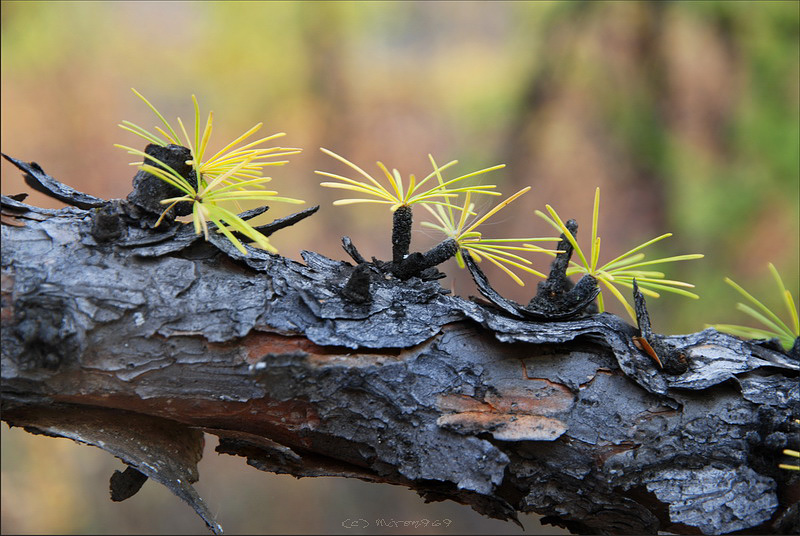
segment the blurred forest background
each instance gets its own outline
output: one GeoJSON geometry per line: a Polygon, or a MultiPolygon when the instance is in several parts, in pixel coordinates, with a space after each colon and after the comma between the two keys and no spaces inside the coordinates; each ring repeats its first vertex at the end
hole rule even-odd
{"type": "MultiPolygon", "coordinates": [[[[111,145],[144,143],[116,126],[124,118],[150,129],[155,119],[129,88],[139,89],[170,119],[192,120],[191,93],[197,95],[202,111],[215,110],[213,150],[261,120],[263,133],[288,132],[279,144],[304,148],[288,165],[270,170],[280,193],[323,206],[317,215],[272,238],[283,255],[299,260],[302,248],[345,260],[339,237],[349,235],[364,255],[390,259],[390,214],[383,206],[332,207],[340,192],[319,187],[315,169],[342,173],[344,168],[318,150],[329,148],[373,173],[376,160],[418,177],[429,173],[428,152],[441,164],[455,158],[462,173],[504,162],[508,166],[485,177],[508,195],[529,184],[534,190],[501,213],[487,231],[496,237],[553,235],[551,229],[532,213],[547,203],[581,223],[580,242],[586,245],[594,187],[601,186],[601,263],[664,231],[675,233],[647,256],[704,253],[705,259],[672,265],[670,276],[696,283],[700,301],[669,295],[649,302],[654,329],[663,333],[695,332],[709,323],[749,323],[734,307],[739,298],[722,280],[728,275],[784,315],[766,265],[773,262],[797,297],[800,230],[800,2],[784,2],[21,2],[2,2],[2,152],[39,164],[51,175],[80,190],[107,199],[127,196],[133,173],[129,155],[111,145]]],[[[184,504],[152,482],[126,503],[113,504],[108,500],[108,476],[122,465],[101,451],[2,427],[2,533],[204,533],[203,525],[184,504]]],[[[215,439],[209,439],[198,488],[229,533],[363,533],[341,527],[344,519],[453,519],[440,533],[520,533],[514,525],[482,518],[464,506],[425,503],[411,491],[338,479],[302,479],[260,473],[239,459],[214,454],[215,439]]],[[[521,288],[500,272],[486,268],[494,284],[504,295],[525,303],[536,291],[534,276],[521,288]]],[[[463,297],[476,293],[469,276],[450,263],[444,285],[463,297]]],[[[29,192],[16,169],[2,161],[2,194],[29,192]]],[[[441,239],[419,229],[411,248],[422,251],[441,239]]],[[[527,532],[559,532],[524,515],[527,532]]],[[[28,203],[55,208],[61,204],[32,192],[28,203]]],[[[296,207],[275,205],[264,220],[287,215],[296,207]]],[[[548,257],[534,258],[540,270],[547,270],[548,257]]]]}

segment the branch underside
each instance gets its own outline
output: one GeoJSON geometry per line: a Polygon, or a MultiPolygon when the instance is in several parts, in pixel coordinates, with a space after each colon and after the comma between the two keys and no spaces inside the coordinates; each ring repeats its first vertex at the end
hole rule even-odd
{"type": "MultiPolygon", "coordinates": [[[[598,314],[555,323],[512,318],[498,310],[445,293],[436,281],[372,276],[366,287],[370,299],[351,300],[344,291],[355,269],[351,264],[303,251],[305,265],[251,248],[246,258],[232,248],[180,247],[181,228],[165,239],[160,249],[128,228],[119,239],[99,242],[92,236],[93,211],[76,208],[45,211],[4,197],[2,236],[2,419],[10,424],[101,446],[143,474],[162,483],[194,507],[214,531],[219,531],[194,489],[200,430],[220,436],[219,452],[246,457],[255,468],[300,476],[339,475],[408,486],[430,500],[456,500],[494,518],[515,519],[517,512],[535,512],[575,532],[648,533],[797,532],[797,473],[778,469],[782,448],[798,448],[791,419],[799,415],[798,361],[775,349],[709,331],[662,339],[685,354],[689,369],[678,375],[666,374],[632,342],[638,331],[611,314],[598,314]],[[115,421],[120,432],[114,440],[99,434],[115,421]],[[151,459],[138,450],[143,445],[160,454],[151,459]]],[[[138,476],[118,477],[117,496],[129,496],[138,476]]]]}

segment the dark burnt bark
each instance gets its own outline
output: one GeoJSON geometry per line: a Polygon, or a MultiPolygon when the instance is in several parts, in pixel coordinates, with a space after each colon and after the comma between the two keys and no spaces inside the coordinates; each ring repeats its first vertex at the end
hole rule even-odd
{"type": "Polygon", "coordinates": [[[412,209],[410,206],[402,205],[395,210],[393,214],[392,243],[392,262],[397,265],[401,264],[405,257],[409,254],[413,217],[412,209]]]}
{"type": "MultiPolygon", "coordinates": [[[[555,323],[512,318],[493,307],[447,294],[436,281],[371,277],[364,301],[348,299],[345,289],[355,269],[352,264],[303,251],[304,264],[250,248],[246,258],[224,243],[186,241],[180,228],[155,242],[141,238],[151,230],[122,227],[119,236],[97,241],[92,233],[95,209],[40,210],[4,196],[2,235],[2,420],[33,432],[67,437],[104,448],[141,473],[164,484],[196,509],[214,531],[220,529],[194,490],[203,431],[220,436],[219,452],[242,456],[257,469],[301,476],[338,475],[407,486],[430,500],[456,500],[494,518],[515,519],[518,512],[538,512],[550,522],[580,533],[776,533],[798,531],[798,475],[778,468],[782,449],[798,442],[790,419],[799,415],[798,362],[779,350],[709,331],[662,338],[685,355],[689,368],[680,375],[665,374],[632,340],[640,332],[614,315],[598,314],[555,323]]],[[[116,474],[111,493],[119,499],[131,495],[140,477],[133,472],[116,474]]]]}

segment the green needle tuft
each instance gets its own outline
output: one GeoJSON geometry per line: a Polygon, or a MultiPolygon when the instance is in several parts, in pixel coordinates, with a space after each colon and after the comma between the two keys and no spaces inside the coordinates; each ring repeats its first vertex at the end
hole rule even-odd
{"type": "Polygon", "coordinates": [[[250,200],[270,202],[304,203],[300,200],[277,196],[277,191],[266,190],[264,185],[273,179],[262,175],[263,167],[282,165],[289,161],[276,159],[301,152],[296,148],[258,146],[286,134],[278,133],[245,143],[263,124],[258,123],[214,154],[210,158],[204,159],[213,128],[213,112],[210,111],[201,135],[200,109],[196,97],[192,95],[195,119],[192,138],[188,134],[181,118],[177,119],[183,140],[172,126],[156,108],[142,95],[133,88],[134,93],[153,111],[165,128],[154,127],[160,136],[128,121],[123,121],[119,126],[151,143],[163,146],[170,144],[186,146],[191,152],[193,158],[186,164],[191,164],[198,179],[196,189],[184,177],[164,163],[140,150],[122,145],[114,145],[134,155],[143,156],[159,165],[133,163],[140,168],[182,191],[185,195],[159,201],[167,206],[156,224],[159,224],[174,205],[183,201],[191,202],[193,206],[192,219],[196,232],[208,238],[207,220],[217,224],[218,231],[228,238],[239,251],[246,255],[247,251],[231,231],[239,232],[252,240],[259,246],[273,253],[277,252],[266,237],[234,213],[219,204],[223,202],[250,200]]]}
{"type": "Polygon", "coordinates": [[[604,311],[605,307],[603,291],[606,290],[622,304],[634,322],[636,318],[633,306],[619,288],[632,289],[634,277],[642,293],[647,296],[655,298],[660,296],[659,290],[697,299],[699,295],[684,289],[695,287],[691,283],[665,279],[665,273],[645,270],[641,268],[659,264],[704,258],[702,254],[691,254],[647,260],[641,250],[672,235],[668,233],[661,235],[635,247],[612,260],[598,267],[601,241],[598,231],[600,196],[600,189],[596,187],[593,209],[590,255],[587,257],[558,214],[550,205],[545,205],[549,215],[537,210],[536,214],[568,238],[581,262],[570,261],[570,266],[567,270],[567,275],[578,274],[588,274],[594,276],[601,285],[601,291],[597,299],[599,311],[604,311]]]}

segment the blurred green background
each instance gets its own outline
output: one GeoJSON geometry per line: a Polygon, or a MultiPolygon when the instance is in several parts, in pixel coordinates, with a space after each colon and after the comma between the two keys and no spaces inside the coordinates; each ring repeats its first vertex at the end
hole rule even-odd
{"type": "MultiPolygon", "coordinates": [[[[654,329],[663,333],[694,332],[713,322],[749,323],[734,307],[738,297],[721,279],[728,275],[784,314],[766,267],[772,261],[797,297],[800,232],[800,10],[798,2],[560,2],[2,2],[2,152],[40,164],[48,173],[82,191],[104,198],[126,197],[131,185],[130,157],[111,144],[144,144],[116,126],[123,118],[149,128],[154,119],[129,88],[143,92],[170,119],[192,119],[191,94],[196,94],[202,109],[216,112],[212,150],[262,120],[264,133],[287,132],[280,144],[304,148],[289,165],[271,170],[279,192],[323,207],[317,215],[272,239],[283,255],[297,259],[302,248],[344,260],[339,238],[348,234],[364,255],[390,259],[390,213],[377,206],[332,207],[340,192],[321,188],[313,169],[342,172],[343,168],[317,149],[329,148],[372,172],[376,160],[418,177],[429,173],[428,152],[441,163],[458,158],[457,171],[466,172],[504,162],[508,167],[485,177],[507,194],[532,184],[532,192],[501,213],[486,231],[496,237],[552,235],[551,230],[532,213],[547,203],[581,223],[580,242],[586,244],[594,187],[601,186],[601,262],[663,232],[675,233],[650,254],[705,253],[705,259],[674,265],[668,275],[697,284],[700,301],[669,295],[649,302],[654,329]]],[[[2,428],[2,529],[4,533],[203,533],[203,526],[185,505],[151,482],[129,501],[114,505],[107,499],[107,479],[120,462],[95,449],[2,428]]],[[[517,527],[482,518],[459,504],[426,504],[408,490],[333,479],[296,480],[258,472],[237,459],[215,455],[211,438],[198,487],[230,533],[351,533],[340,526],[347,517],[410,519],[450,517],[455,523],[442,533],[518,533],[517,527]]],[[[533,275],[522,289],[496,270],[486,268],[494,284],[504,295],[525,303],[536,290],[533,275]]],[[[476,293],[469,277],[451,262],[444,285],[465,296],[476,293]]],[[[2,161],[2,194],[30,191],[12,165],[2,161]]],[[[419,229],[411,246],[422,251],[440,239],[419,229]]],[[[61,204],[32,192],[27,202],[55,208],[61,204]]],[[[281,217],[296,207],[275,205],[268,216],[281,217]]],[[[528,531],[543,530],[533,515],[523,519],[528,531]]],[[[546,271],[547,257],[533,259],[546,271]]]]}

